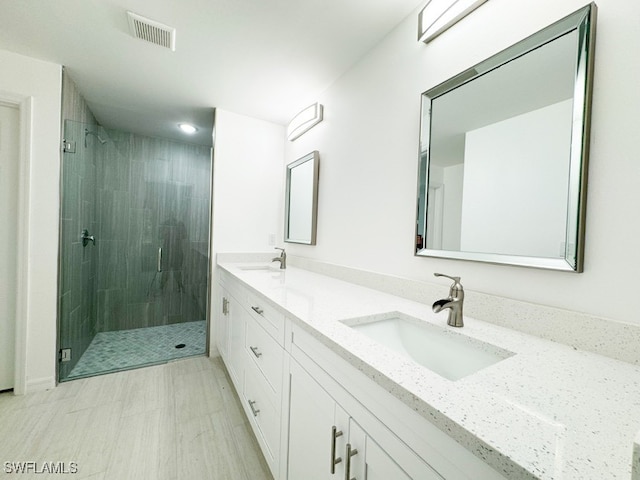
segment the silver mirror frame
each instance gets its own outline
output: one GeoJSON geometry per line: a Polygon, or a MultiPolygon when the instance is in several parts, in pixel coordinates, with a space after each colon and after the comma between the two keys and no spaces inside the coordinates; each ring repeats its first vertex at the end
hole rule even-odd
{"type": "Polygon", "coordinates": [[[310,245],[316,245],[317,226],[318,190],[319,168],[319,154],[317,150],[310,153],[287,165],[286,174],[285,214],[285,224],[284,241],[290,243],[294,243],[310,245]],[[290,200],[292,170],[297,167],[308,162],[313,162],[312,197],[311,222],[310,241],[303,241],[290,238],[290,200]]]}
{"type": "Polygon", "coordinates": [[[429,112],[421,116],[421,136],[418,167],[417,206],[416,219],[420,220],[420,211],[424,216],[424,231],[420,232],[417,220],[415,237],[426,232],[427,194],[421,201],[421,173],[426,176],[424,189],[428,186],[431,119],[431,102],[436,98],[468,82],[574,30],[578,32],[577,61],[573,101],[573,124],[571,130],[570,173],[568,191],[568,205],[576,205],[574,210],[569,209],[567,219],[565,256],[556,258],[536,257],[430,249],[414,249],[415,256],[446,258],[566,271],[580,273],[584,267],[584,246],[591,107],[595,43],[595,32],[597,8],[594,2],[569,15],[484,61],[427,91],[422,94],[422,112],[429,112]]]}

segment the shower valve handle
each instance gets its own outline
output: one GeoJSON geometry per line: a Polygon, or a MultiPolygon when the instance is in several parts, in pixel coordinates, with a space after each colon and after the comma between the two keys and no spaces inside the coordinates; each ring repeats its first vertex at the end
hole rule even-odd
{"type": "Polygon", "coordinates": [[[92,242],[95,247],[95,238],[92,234],[90,237],[88,230],[87,229],[83,229],[81,235],[81,240],[84,248],[85,247],[86,247],[89,242],[92,242]]]}

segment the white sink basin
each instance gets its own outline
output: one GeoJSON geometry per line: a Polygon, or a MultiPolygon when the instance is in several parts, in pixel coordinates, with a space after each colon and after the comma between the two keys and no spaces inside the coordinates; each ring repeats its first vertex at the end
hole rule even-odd
{"type": "Polygon", "coordinates": [[[283,271],[276,265],[242,265],[237,268],[243,271],[254,271],[258,272],[262,271],[269,272],[279,272],[283,271]]]}
{"type": "Polygon", "coordinates": [[[421,320],[396,312],[367,318],[346,320],[343,323],[396,352],[403,355],[445,378],[452,380],[457,380],[496,363],[513,355],[513,353],[490,344],[466,336],[450,329],[444,329],[421,320]]]}

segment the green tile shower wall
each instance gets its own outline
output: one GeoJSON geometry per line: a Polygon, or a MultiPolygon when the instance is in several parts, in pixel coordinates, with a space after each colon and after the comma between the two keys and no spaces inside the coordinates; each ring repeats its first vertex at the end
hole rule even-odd
{"type": "MultiPolygon", "coordinates": [[[[97,301],[97,330],[101,332],[171,324],[205,319],[207,293],[211,161],[209,148],[112,130],[108,130],[104,134],[110,139],[99,152],[97,162],[97,212],[98,220],[96,233],[98,252],[97,301]],[[175,221],[183,224],[185,235],[182,251],[184,260],[179,274],[167,271],[156,273],[158,248],[162,246],[161,225],[168,220],[172,213],[175,221]],[[177,280],[181,276],[182,288],[177,280]]],[[[170,252],[164,251],[165,265],[170,252]]]]}

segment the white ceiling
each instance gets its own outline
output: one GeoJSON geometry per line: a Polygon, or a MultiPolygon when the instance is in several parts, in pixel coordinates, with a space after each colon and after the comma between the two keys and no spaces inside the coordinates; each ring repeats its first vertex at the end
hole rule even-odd
{"type": "Polygon", "coordinates": [[[315,101],[318,95],[377,43],[404,18],[427,0],[42,0],[0,0],[0,48],[64,65],[101,124],[106,127],[176,139],[176,123],[189,120],[201,127],[200,137],[188,141],[210,144],[212,108],[216,107],[285,125],[299,110],[315,101]],[[127,10],[177,28],[175,52],[132,37],[127,22],[127,10]]]}

